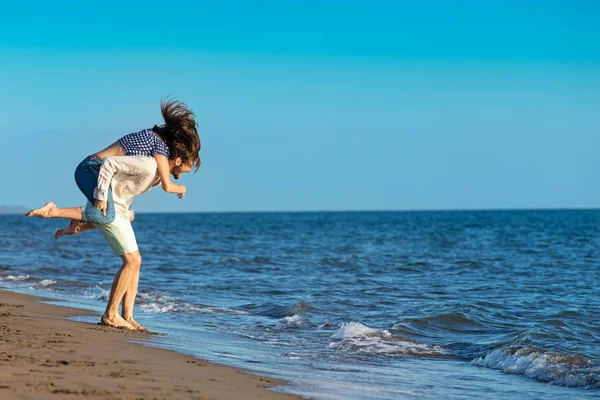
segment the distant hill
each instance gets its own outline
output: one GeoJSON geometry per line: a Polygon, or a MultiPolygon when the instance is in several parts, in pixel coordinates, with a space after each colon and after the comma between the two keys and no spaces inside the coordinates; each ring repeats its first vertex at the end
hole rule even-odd
{"type": "Polygon", "coordinates": [[[23,206],[0,205],[0,215],[7,214],[23,214],[29,211],[29,209],[23,206]]]}

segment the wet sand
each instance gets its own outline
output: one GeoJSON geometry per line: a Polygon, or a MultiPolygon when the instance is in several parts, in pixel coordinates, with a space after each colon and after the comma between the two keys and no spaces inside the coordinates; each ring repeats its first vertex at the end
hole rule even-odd
{"type": "Polygon", "coordinates": [[[231,367],[216,365],[209,362],[167,350],[153,348],[130,342],[149,338],[146,334],[67,320],[66,317],[77,315],[97,315],[88,311],[37,303],[42,298],[0,290],[0,399],[54,399],[77,398],[110,399],[300,399],[301,397],[265,390],[270,387],[285,384],[285,382],[253,375],[249,372],[231,367]]]}

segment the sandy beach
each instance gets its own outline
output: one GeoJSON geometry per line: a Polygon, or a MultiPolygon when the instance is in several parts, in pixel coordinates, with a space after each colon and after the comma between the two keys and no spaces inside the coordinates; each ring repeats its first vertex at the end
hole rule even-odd
{"type": "Polygon", "coordinates": [[[153,348],[130,342],[134,340],[144,340],[149,335],[136,332],[113,329],[93,324],[76,322],[64,318],[72,315],[96,315],[83,310],[38,303],[42,298],[0,290],[0,399],[92,398],[97,399],[301,399],[297,397],[265,389],[286,383],[274,379],[255,376],[244,370],[218,365],[167,350],[153,348]]]}

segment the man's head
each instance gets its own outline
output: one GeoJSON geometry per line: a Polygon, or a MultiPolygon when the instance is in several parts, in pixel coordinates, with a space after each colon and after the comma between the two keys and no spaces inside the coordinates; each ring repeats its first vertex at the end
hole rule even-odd
{"type": "Polygon", "coordinates": [[[193,169],[198,170],[201,162],[199,157],[200,145],[199,141],[181,139],[181,138],[173,142],[171,148],[171,156],[169,161],[172,166],[171,173],[177,180],[181,174],[189,172],[193,169]]]}
{"type": "Polygon", "coordinates": [[[188,173],[193,169],[193,164],[189,162],[184,162],[181,157],[178,157],[174,159],[169,159],[169,163],[170,171],[171,175],[177,180],[184,173],[188,173]]]}

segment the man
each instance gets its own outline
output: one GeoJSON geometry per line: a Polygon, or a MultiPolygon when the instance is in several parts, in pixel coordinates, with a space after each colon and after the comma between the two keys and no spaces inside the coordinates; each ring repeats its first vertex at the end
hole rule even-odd
{"type": "MultiPolygon", "coordinates": [[[[134,197],[146,192],[161,183],[156,161],[153,157],[137,156],[105,156],[101,152],[89,158],[95,158],[99,166],[98,176],[110,183],[115,212],[115,219],[109,224],[82,222],[74,229],[67,228],[57,231],[55,238],[95,228],[101,232],[115,254],[121,258],[123,263],[113,281],[107,307],[101,319],[102,324],[113,327],[145,331],[133,318],[133,311],[142,260],[131,223],[133,216],[130,207],[134,197]],[[118,313],[120,303],[122,303],[122,315],[118,313]]],[[[76,221],[81,221],[83,217],[82,208],[58,208],[54,203],[50,202],[42,207],[29,212],[25,215],[43,218],[66,218],[76,221]]],[[[176,179],[192,170],[195,160],[188,157],[174,157],[168,160],[170,174],[176,179]]]]}

